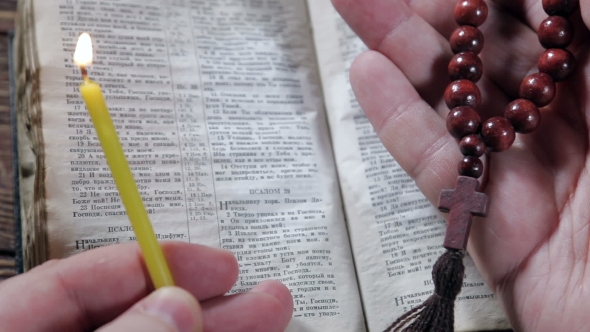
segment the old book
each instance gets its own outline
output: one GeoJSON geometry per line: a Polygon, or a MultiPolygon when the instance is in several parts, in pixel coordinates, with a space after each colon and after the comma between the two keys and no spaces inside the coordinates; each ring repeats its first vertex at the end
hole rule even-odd
{"type": "MultiPolygon", "coordinates": [[[[289,331],[381,331],[394,319],[432,293],[430,269],[440,252],[445,224],[440,214],[423,196],[413,182],[384,149],[355,100],[347,76],[352,59],[365,48],[357,37],[348,29],[327,0],[94,0],[27,0],[21,2],[15,48],[23,243],[26,270],[50,258],[64,257],[102,246],[135,239],[78,90],[81,74],[71,60],[78,34],[89,31],[95,44],[95,61],[88,74],[101,84],[130,163],[159,239],[188,241],[232,250],[240,264],[240,278],[230,293],[243,292],[264,279],[278,279],[292,290],[296,307],[289,331]]],[[[508,328],[507,321],[472,263],[468,263],[466,280],[457,305],[456,328],[460,331],[508,328]]]]}

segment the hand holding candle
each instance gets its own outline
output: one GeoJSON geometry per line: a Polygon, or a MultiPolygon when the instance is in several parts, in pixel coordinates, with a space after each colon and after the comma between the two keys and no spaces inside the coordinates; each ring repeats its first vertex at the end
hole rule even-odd
{"type": "Polygon", "coordinates": [[[172,277],[160,246],[157,240],[141,197],[126,159],[99,85],[88,78],[86,67],[92,63],[92,45],[90,37],[87,33],[83,33],[79,38],[74,57],[75,63],[80,67],[84,81],[79,88],[91,118],[124,206],[135,233],[146,263],[147,268],[155,288],[166,286],[170,286],[174,284],[172,277]]]}

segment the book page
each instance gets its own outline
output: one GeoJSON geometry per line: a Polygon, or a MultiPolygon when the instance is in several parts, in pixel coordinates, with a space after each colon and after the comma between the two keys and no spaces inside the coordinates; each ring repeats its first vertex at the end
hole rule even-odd
{"type": "Polygon", "coordinates": [[[92,34],[96,60],[89,70],[89,76],[100,84],[158,238],[186,241],[224,248],[233,251],[240,265],[239,279],[230,293],[242,292],[267,279],[278,279],[291,289],[295,302],[294,318],[289,328],[293,331],[364,330],[365,326],[344,219],[325,115],[310,26],[304,0],[217,0],[213,1],[165,0],[86,1],[76,0],[38,0],[34,10],[41,76],[42,125],[45,149],[47,225],[50,258],[63,257],[101,246],[135,240],[134,235],[79,92],[80,71],[71,61],[77,37],[83,30],[92,34]]]}
{"type": "MultiPolygon", "coordinates": [[[[398,317],[430,296],[433,290],[431,275],[432,266],[444,249],[442,245],[445,228],[445,223],[441,215],[421,193],[413,181],[401,168],[385,149],[356,101],[349,82],[349,68],[354,58],[367,48],[334,10],[329,0],[314,0],[309,2],[328,115],[343,196],[346,214],[365,313],[370,331],[382,331],[398,317]]],[[[456,303],[456,331],[466,331],[508,328],[508,324],[492,293],[484,284],[471,259],[466,257],[466,280],[456,303]]]]}

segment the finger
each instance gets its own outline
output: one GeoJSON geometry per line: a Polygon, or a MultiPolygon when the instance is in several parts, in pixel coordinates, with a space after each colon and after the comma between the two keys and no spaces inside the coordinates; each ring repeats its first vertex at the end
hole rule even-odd
{"type": "MultiPolygon", "coordinates": [[[[7,326],[14,327],[10,331],[25,331],[29,328],[46,331],[67,331],[88,330],[112,320],[152,291],[152,285],[146,271],[137,243],[130,243],[96,249],[51,263],[0,284],[0,307],[7,309],[0,311],[0,321],[7,326]]],[[[234,256],[229,252],[198,245],[175,242],[163,242],[162,247],[177,285],[187,290],[197,298],[203,300],[223,294],[233,286],[237,277],[238,267],[234,256]]]]}
{"type": "MultiPolygon", "coordinates": [[[[549,16],[544,12],[540,1],[525,1],[526,9],[523,9],[524,14],[515,16],[514,11],[507,11],[505,6],[510,4],[514,7],[518,1],[502,1],[495,1],[502,4],[492,4],[489,17],[486,23],[480,27],[485,37],[485,46],[481,54],[485,75],[513,100],[519,97],[519,88],[524,78],[530,74],[538,71],[538,62],[540,55],[546,50],[539,41],[537,31],[542,22],[549,16]]],[[[568,49],[576,54],[587,40],[588,36],[588,30],[583,24],[578,10],[569,18],[574,27],[574,38],[568,49]]]]}
{"type": "Polygon", "coordinates": [[[588,24],[589,20],[583,18],[582,14],[588,15],[589,10],[585,9],[585,8],[590,6],[590,4],[586,1],[580,1],[580,5],[582,9],[573,13],[569,18],[574,26],[574,39],[571,44],[568,48],[576,55],[587,43],[590,33],[589,29],[590,25],[588,24]]]}
{"type": "MultiPolygon", "coordinates": [[[[492,4],[500,10],[505,12],[509,15],[517,18],[525,24],[535,35],[541,23],[549,16],[543,8],[541,0],[525,0],[521,1],[505,0],[493,0],[492,4]]],[[[589,34],[588,31],[589,24],[585,25],[579,10],[576,10],[569,18],[574,27],[574,38],[571,44],[568,48],[575,54],[587,42],[589,34]]],[[[589,5],[587,0],[580,0],[580,7],[583,15],[583,8],[589,5]]],[[[537,54],[538,57],[539,52],[533,52],[533,50],[528,50],[532,53],[537,54]]],[[[496,24],[503,21],[496,20],[496,24]]]]}
{"type": "Polygon", "coordinates": [[[381,52],[393,62],[404,74],[422,97],[433,107],[438,103],[449,80],[446,73],[448,62],[452,56],[447,40],[421,18],[403,1],[371,0],[333,0],[335,7],[351,27],[370,49],[381,52]]]}
{"type": "MultiPolygon", "coordinates": [[[[370,48],[383,54],[393,62],[425,101],[444,116],[448,111],[442,99],[446,87],[450,81],[447,75],[447,67],[452,55],[447,39],[441,35],[402,1],[370,0],[333,0],[336,7],[350,26],[370,48]]],[[[480,111],[484,118],[491,114],[502,112],[508,101],[492,82],[483,78],[479,84],[482,92],[482,106],[480,111]]]]}
{"type": "Polygon", "coordinates": [[[142,300],[121,316],[111,323],[98,330],[100,332],[117,332],[132,331],[155,332],[202,332],[202,315],[200,306],[193,296],[187,292],[177,287],[165,287],[155,291],[146,298],[142,300]]]}
{"type": "MultiPolygon", "coordinates": [[[[488,6],[488,17],[485,23],[479,27],[484,36],[484,48],[480,55],[483,63],[485,75],[505,93],[514,98],[518,95],[518,89],[523,79],[537,64],[538,57],[544,50],[539,43],[536,31],[513,15],[500,5],[496,5],[490,1],[485,1],[488,6]]],[[[409,3],[410,8],[448,40],[453,32],[458,26],[454,18],[454,10],[457,0],[415,0],[409,3]]],[[[536,26],[548,15],[545,14],[536,26]]]]}
{"type": "MultiPolygon", "coordinates": [[[[449,80],[446,75],[448,62],[451,56],[447,40],[455,25],[452,11],[455,3],[449,0],[429,0],[413,0],[407,4],[403,1],[367,0],[332,0],[343,17],[368,46],[384,54],[397,65],[425,100],[443,114],[445,110],[436,102],[449,80]]],[[[502,113],[508,101],[518,97],[518,90],[523,78],[535,70],[539,55],[544,51],[539,42],[535,31],[546,14],[540,13],[533,15],[536,20],[534,28],[516,18],[499,5],[490,5],[489,15],[488,19],[481,28],[485,36],[485,46],[481,55],[484,66],[484,78],[481,82],[482,98],[482,115],[497,115],[502,113]],[[486,84],[485,77],[493,84],[486,84]],[[507,94],[511,98],[506,98],[503,94],[507,94]]],[[[578,12],[572,18],[574,23],[582,26],[581,30],[576,26],[575,40],[571,47],[574,52],[587,40],[588,31],[581,23],[578,12]]],[[[539,7],[543,11],[540,4],[536,4],[535,8],[539,7]]]]}
{"type": "MultiPolygon", "coordinates": [[[[542,0],[525,0],[521,1],[507,0],[485,0],[489,10],[489,16],[486,22],[481,28],[484,33],[486,42],[486,50],[490,47],[494,48],[494,53],[513,49],[513,45],[519,49],[523,47],[517,43],[530,40],[530,36],[520,36],[520,32],[533,36],[533,40],[537,40],[536,32],[541,22],[548,17],[542,6],[542,0]]],[[[453,19],[448,19],[454,17],[454,8],[458,0],[414,0],[408,3],[411,8],[442,35],[448,38],[457,25],[453,19]]],[[[588,24],[585,26],[577,10],[570,18],[576,30],[571,49],[575,52],[588,39],[588,24]]],[[[588,0],[580,0],[580,6],[584,14],[583,8],[589,5],[588,0]]],[[[529,53],[538,53],[529,48],[529,53]]],[[[534,65],[538,59],[534,58],[534,65]]],[[[523,66],[528,69],[532,66],[523,66]]],[[[490,56],[490,60],[495,59],[490,56]]],[[[537,51],[542,49],[538,47],[537,51]]],[[[518,54],[522,53],[520,49],[518,54]]]]}
{"type": "Polygon", "coordinates": [[[379,52],[369,51],[362,54],[356,59],[351,68],[351,83],[357,99],[371,122],[384,145],[394,158],[406,172],[415,179],[420,188],[431,201],[435,201],[441,188],[451,186],[457,175],[456,166],[461,157],[457,145],[447,132],[444,120],[436,114],[432,110],[420,97],[401,71],[379,52]]]}
{"type": "Polygon", "coordinates": [[[585,25],[586,29],[590,29],[590,0],[580,0],[580,8],[581,16],[585,25]]]}
{"type": "Polygon", "coordinates": [[[217,298],[202,303],[204,322],[204,331],[209,332],[281,332],[285,330],[293,314],[293,301],[288,288],[282,284],[276,281],[271,280],[259,284],[250,291],[245,293],[217,298]]]}

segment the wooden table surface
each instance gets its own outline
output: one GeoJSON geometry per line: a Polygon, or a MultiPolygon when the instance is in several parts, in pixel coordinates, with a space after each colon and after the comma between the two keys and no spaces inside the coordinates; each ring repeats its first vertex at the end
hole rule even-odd
{"type": "Polygon", "coordinates": [[[9,34],[14,28],[14,23],[17,0],[0,0],[0,280],[8,278],[15,274],[15,263],[14,259],[15,253],[14,220],[14,201],[13,178],[12,155],[12,140],[10,106],[10,95],[8,65],[8,46],[9,34]]]}

